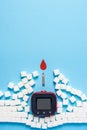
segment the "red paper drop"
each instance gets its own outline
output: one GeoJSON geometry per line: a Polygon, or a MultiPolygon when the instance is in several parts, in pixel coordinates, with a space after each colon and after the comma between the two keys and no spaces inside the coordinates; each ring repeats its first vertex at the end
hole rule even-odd
{"type": "Polygon", "coordinates": [[[40,65],[41,70],[45,70],[47,67],[45,60],[42,60],[42,61],[40,65]]]}

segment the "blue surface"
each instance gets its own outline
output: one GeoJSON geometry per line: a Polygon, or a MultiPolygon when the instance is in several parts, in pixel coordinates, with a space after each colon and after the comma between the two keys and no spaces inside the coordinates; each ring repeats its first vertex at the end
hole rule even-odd
{"type": "MultiPolygon", "coordinates": [[[[70,83],[73,87],[81,90],[87,94],[87,0],[24,0],[14,0],[16,1],[8,0],[0,0],[0,89],[4,91],[7,89],[7,85],[9,81],[14,81],[15,83],[20,80],[19,75],[20,71],[25,70],[31,72],[37,69],[41,74],[41,71],[39,67],[40,63],[43,58],[46,60],[48,68],[45,73],[46,75],[46,90],[54,90],[52,82],[53,78],[52,73],[55,68],[59,68],[64,75],[70,79],[70,83]]],[[[19,124],[14,124],[0,123],[0,130],[20,130],[18,129],[24,130],[28,130],[32,128],[19,124]]],[[[81,124],[69,124],[61,126],[51,129],[56,130],[59,128],[61,130],[70,130],[68,129],[75,130],[77,129],[82,130],[87,130],[87,125],[81,124]]],[[[36,91],[41,90],[41,77],[37,80],[36,91]]]]}

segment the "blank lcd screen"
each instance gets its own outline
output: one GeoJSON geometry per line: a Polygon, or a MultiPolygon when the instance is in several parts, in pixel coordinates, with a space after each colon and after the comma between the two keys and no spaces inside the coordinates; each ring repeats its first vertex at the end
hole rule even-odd
{"type": "Polygon", "coordinates": [[[50,110],[51,108],[51,98],[37,98],[37,110],[50,110]]]}

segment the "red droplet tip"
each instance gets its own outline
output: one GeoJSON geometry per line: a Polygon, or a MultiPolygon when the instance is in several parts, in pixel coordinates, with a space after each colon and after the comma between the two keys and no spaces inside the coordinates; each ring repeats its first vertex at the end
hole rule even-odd
{"type": "Polygon", "coordinates": [[[42,61],[40,65],[41,70],[45,70],[47,67],[45,60],[42,60],[42,61]]]}

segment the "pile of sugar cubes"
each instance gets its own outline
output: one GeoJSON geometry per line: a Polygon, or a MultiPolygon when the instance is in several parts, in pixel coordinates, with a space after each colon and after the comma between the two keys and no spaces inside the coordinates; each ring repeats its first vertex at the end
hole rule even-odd
{"type": "Polygon", "coordinates": [[[45,117],[41,118],[42,117],[34,117],[36,116],[32,115],[31,110],[29,103],[30,97],[34,91],[35,82],[35,78],[38,78],[39,74],[38,71],[35,71],[29,74],[27,72],[23,71],[20,73],[21,78],[20,82],[16,85],[12,82],[11,81],[8,85],[8,89],[4,94],[1,90],[0,93],[0,122],[8,122],[23,123],[31,127],[32,128],[36,128],[45,129],[54,127],[65,124],[66,123],[87,123],[87,96],[79,90],[77,89],[71,88],[73,87],[69,85],[69,80],[57,69],[56,68],[53,72],[53,78],[54,76],[53,83],[55,88],[55,92],[58,100],[57,101],[57,111],[55,115],[49,117],[45,117]]]}

